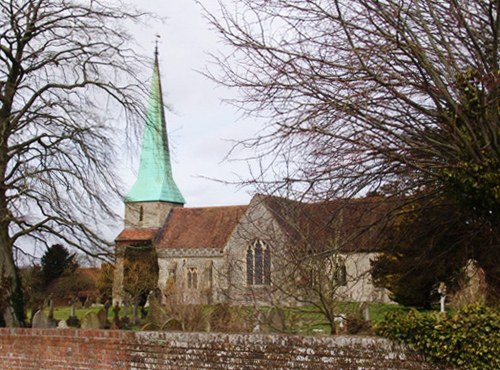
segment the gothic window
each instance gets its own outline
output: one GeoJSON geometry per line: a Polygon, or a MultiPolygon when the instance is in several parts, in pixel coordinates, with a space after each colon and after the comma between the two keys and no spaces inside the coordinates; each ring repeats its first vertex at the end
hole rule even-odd
{"type": "Polygon", "coordinates": [[[198,287],[198,274],[197,269],[196,267],[192,267],[187,269],[187,288],[190,289],[197,289],[198,287]]]}
{"type": "Polygon", "coordinates": [[[247,249],[246,260],[246,267],[247,285],[271,285],[271,257],[270,248],[268,244],[261,240],[256,240],[249,244],[247,249]]]}
{"type": "Polygon", "coordinates": [[[247,285],[253,285],[254,277],[254,269],[253,254],[253,250],[250,245],[247,250],[246,262],[247,270],[246,268],[247,276],[247,285]]]}
{"type": "Polygon", "coordinates": [[[334,281],[338,286],[346,286],[347,284],[347,272],[345,262],[343,258],[337,257],[335,264],[334,277],[333,275],[334,281]]]}

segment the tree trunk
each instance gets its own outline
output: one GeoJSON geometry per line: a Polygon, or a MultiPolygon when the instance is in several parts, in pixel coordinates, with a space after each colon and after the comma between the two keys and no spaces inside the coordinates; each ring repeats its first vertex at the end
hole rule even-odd
{"type": "Polygon", "coordinates": [[[4,322],[7,327],[16,327],[20,325],[17,316],[16,318],[12,297],[17,288],[17,283],[15,267],[12,254],[12,247],[6,230],[0,230],[0,284],[1,288],[0,292],[0,305],[4,322]]]}

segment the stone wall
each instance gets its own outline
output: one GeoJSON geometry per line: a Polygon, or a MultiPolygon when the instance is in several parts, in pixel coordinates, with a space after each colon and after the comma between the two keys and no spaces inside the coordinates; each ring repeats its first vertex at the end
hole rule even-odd
{"type": "Polygon", "coordinates": [[[301,336],[241,334],[190,333],[142,332],[102,330],[50,329],[19,329],[1,328],[0,333],[0,369],[104,369],[269,369],[420,369],[439,369],[424,362],[421,356],[385,339],[368,337],[326,336],[301,336]]]}

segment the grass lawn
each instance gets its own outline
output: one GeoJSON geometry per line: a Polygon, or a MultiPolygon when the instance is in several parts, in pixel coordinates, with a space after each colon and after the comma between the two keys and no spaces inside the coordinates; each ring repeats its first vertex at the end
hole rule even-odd
{"type": "MultiPolygon", "coordinates": [[[[54,319],[58,321],[67,319],[70,317],[71,307],[69,306],[64,306],[60,307],[54,307],[54,319]]],[[[101,306],[94,306],[96,307],[82,308],[75,308],[75,314],[77,318],[81,320],[88,312],[97,312],[104,307],[101,306]]],[[[108,318],[111,322],[114,316],[113,307],[110,307],[108,311],[108,318]]],[[[27,318],[31,320],[31,310],[27,310],[27,318]]],[[[129,318],[132,314],[132,307],[127,310],[129,318]]],[[[122,307],[120,310],[120,317],[124,316],[124,311],[122,307]]],[[[43,311],[48,315],[50,309],[46,308],[43,311]]]]}

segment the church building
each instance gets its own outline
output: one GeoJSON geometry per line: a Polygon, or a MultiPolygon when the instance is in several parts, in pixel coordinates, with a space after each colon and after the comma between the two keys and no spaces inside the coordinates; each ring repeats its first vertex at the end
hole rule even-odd
{"type": "Polygon", "coordinates": [[[116,258],[113,292],[113,302],[120,302],[124,299],[123,286],[127,251],[133,250],[153,255],[158,263],[150,269],[157,269],[157,286],[163,294],[164,299],[175,296],[182,304],[211,304],[223,302],[234,304],[268,303],[277,300],[295,305],[296,298],[289,292],[307,276],[312,276],[317,269],[316,260],[326,270],[335,286],[340,301],[389,302],[386,291],[372,285],[369,262],[377,255],[374,249],[375,231],[369,227],[382,204],[369,198],[346,202],[340,200],[316,203],[305,203],[274,196],[255,195],[248,205],[192,208],[184,207],[185,201],[173,178],[163,102],[158,55],[156,51],[138,175],[135,183],[125,198],[125,217],[124,228],[115,240],[116,258]],[[334,261],[326,267],[324,260],[334,261]]]}

